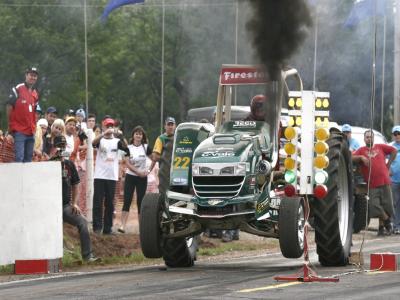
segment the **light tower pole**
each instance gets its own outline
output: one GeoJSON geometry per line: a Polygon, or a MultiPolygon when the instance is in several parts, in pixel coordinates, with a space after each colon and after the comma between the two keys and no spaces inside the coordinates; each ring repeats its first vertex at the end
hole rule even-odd
{"type": "Polygon", "coordinates": [[[400,0],[396,0],[395,24],[394,25],[395,29],[394,36],[395,41],[394,42],[394,107],[394,125],[400,125],[400,0]]]}

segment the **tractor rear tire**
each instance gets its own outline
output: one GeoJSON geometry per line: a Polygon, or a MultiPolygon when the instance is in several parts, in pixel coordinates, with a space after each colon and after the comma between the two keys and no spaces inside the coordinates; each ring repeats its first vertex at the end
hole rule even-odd
{"type": "Polygon", "coordinates": [[[173,136],[171,139],[167,141],[164,148],[160,158],[160,163],[159,161],[160,168],[158,173],[159,179],[159,191],[160,193],[165,195],[170,185],[170,173],[172,156],[173,148],[173,136]]]}
{"type": "Polygon", "coordinates": [[[315,237],[320,264],[324,266],[342,266],[348,264],[352,240],[353,226],[353,184],[351,155],[346,141],[341,133],[333,131],[330,138],[327,142],[329,146],[328,159],[329,157],[329,165],[326,170],[329,176],[327,184],[328,192],[327,196],[323,199],[314,199],[312,208],[315,219],[315,237]]]}
{"type": "Polygon", "coordinates": [[[162,211],[162,199],[160,194],[156,193],[147,193],[144,197],[141,205],[141,209],[139,227],[140,238],[141,248],[143,253],[145,257],[150,258],[158,258],[162,257],[163,253],[162,248],[162,233],[161,229],[162,211]]]}
{"type": "Polygon", "coordinates": [[[279,242],[281,251],[283,256],[287,258],[300,258],[304,251],[304,230],[306,221],[305,216],[304,201],[300,197],[294,198],[286,198],[282,198],[279,210],[279,219],[278,223],[279,227],[279,242]]]}
{"type": "Polygon", "coordinates": [[[369,218],[367,221],[368,206],[368,202],[366,196],[367,195],[355,195],[354,210],[354,212],[353,233],[358,233],[362,230],[366,229],[366,228],[369,223],[369,218]]]}
{"type": "Polygon", "coordinates": [[[194,237],[186,238],[166,239],[164,244],[163,251],[163,258],[167,266],[172,268],[183,267],[192,267],[197,257],[198,243],[198,237],[196,236],[194,237]]]}

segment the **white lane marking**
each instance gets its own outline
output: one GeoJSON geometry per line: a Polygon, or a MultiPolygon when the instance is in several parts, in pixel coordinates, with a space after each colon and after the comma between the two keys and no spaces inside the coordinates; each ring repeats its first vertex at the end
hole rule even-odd
{"type": "Polygon", "coordinates": [[[262,287],[250,289],[245,289],[237,291],[241,293],[246,293],[260,291],[269,290],[273,289],[282,288],[295,285],[301,284],[304,282],[295,281],[297,282],[293,282],[280,284],[273,285],[262,287]]]}

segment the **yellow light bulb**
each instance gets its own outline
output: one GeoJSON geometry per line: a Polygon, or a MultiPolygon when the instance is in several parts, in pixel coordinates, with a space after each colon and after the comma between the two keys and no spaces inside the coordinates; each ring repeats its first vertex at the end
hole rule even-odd
{"type": "Polygon", "coordinates": [[[302,118],[300,117],[296,117],[296,124],[297,126],[301,126],[302,122],[302,118]]]}
{"type": "Polygon", "coordinates": [[[290,98],[288,102],[288,106],[292,108],[295,106],[295,102],[294,98],[290,98]]]}
{"type": "Polygon", "coordinates": [[[289,142],[285,144],[284,149],[286,153],[290,155],[294,155],[296,152],[296,146],[293,144],[289,142]]]}
{"type": "Polygon", "coordinates": [[[290,117],[289,122],[289,126],[294,126],[295,122],[293,117],[290,117]]]}
{"type": "Polygon", "coordinates": [[[322,105],[321,99],[319,98],[318,97],[315,103],[315,106],[318,108],[320,108],[322,105]]]}
{"type": "Polygon", "coordinates": [[[324,127],[319,127],[315,132],[315,137],[320,141],[324,141],[328,139],[330,135],[329,131],[328,129],[324,127]]]}
{"type": "Polygon", "coordinates": [[[318,156],[314,158],[314,165],[316,168],[323,169],[329,166],[329,160],[326,156],[322,155],[318,155],[318,156]]]}
{"type": "Polygon", "coordinates": [[[301,98],[297,98],[296,102],[296,106],[299,108],[303,107],[302,106],[302,99],[301,98]]]}
{"type": "Polygon", "coordinates": [[[291,140],[295,138],[296,136],[296,129],[294,127],[290,126],[286,128],[284,132],[284,137],[285,135],[286,139],[291,140]]]}
{"type": "Polygon", "coordinates": [[[319,141],[315,143],[314,150],[317,154],[326,154],[328,152],[329,148],[328,144],[327,143],[322,141],[319,141]]]}
{"type": "Polygon", "coordinates": [[[295,160],[293,158],[289,157],[287,157],[284,161],[284,165],[285,169],[291,170],[295,168],[295,160]]]}
{"type": "Polygon", "coordinates": [[[325,127],[329,127],[329,122],[328,118],[324,118],[323,122],[324,126],[325,127]]]}
{"type": "Polygon", "coordinates": [[[325,98],[322,103],[322,106],[325,108],[329,107],[329,100],[326,98],[325,98]]]}
{"type": "Polygon", "coordinates": [[[318,128],[321,124],[321,119],[322,118],[318,117],[316,119],[316,125],[318,128]]]}

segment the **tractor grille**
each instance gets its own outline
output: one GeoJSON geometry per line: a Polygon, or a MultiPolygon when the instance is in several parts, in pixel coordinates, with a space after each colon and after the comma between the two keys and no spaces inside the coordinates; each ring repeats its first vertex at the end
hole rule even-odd
{"type": "Polygon", "coordinates": [[[200,215],[224,215],[232,213],[237,210],[235,206],[233,205],[225,205],[227,206],[219,207],[208,207],[198,206],[197,209],[197,213],[200,215]]]}
{"type": "Polygon", "coordinates": [[[193,181],[194,191],[198,197],[207,198],[230,198],[234,197],[238,195],[243,184],[245,177],[243,176],[194,176],[193,181]]]}

